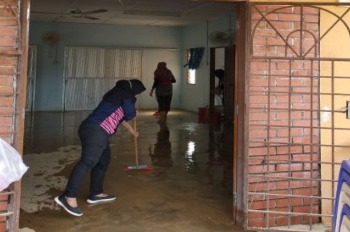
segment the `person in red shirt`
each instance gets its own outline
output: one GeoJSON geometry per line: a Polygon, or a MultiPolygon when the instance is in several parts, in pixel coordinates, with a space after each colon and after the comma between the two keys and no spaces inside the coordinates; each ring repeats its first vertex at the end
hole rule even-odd
{"type": "Polygon", "coordinates": [[[173,88],[172,83],[173,83],[177,82],[172,73],[169,69],[168,70],[166,62],[159,62],[157,66],[157,68],[154,72],[154,81],[150,94],[151,98],[153,95],[154,89],[156,93],[156,97],[158,104],[159,123],[165,123],[167,119],[168,112],[170,111],[171,101],[172,100],[173,88]]]}

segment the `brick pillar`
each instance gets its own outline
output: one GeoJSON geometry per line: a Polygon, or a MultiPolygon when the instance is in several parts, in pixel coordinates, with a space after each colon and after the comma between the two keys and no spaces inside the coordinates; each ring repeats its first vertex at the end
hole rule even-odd
{"type": "MultiPolygon", "coordinates": [[[[26,97],[26,84],[28,36],[28,0],[8,0],[4,1],[0,1],[0,137],[11,145],[21,153],[22,153],[24,130],[23,131],[25,109],[24,104],[26,97]]],[[[0,193],[0,232],[10,231],[11,232],[17,231],[19,219],[20,183],[16,182],[0,193]]]]}
{"type": "Polygon", "coordinates": [[[318,221],[318,217],[306,215],[319,212],[319,202],[317,198],[319,189],[319,183],[311,179],[318,178],[319,172],[318,162],[319,155],[318,151],[319,137],[317,112],[318,108],[318,60],[318,47],[317,40],[319,36],[319,10],[311,7],[285,6],[253,5],[251,9],[251,22],[252,39],[249,87],[250,96],[249,103],[249,114],[248,185],[248,227],[269,227],[308,223],[318,221]]]}

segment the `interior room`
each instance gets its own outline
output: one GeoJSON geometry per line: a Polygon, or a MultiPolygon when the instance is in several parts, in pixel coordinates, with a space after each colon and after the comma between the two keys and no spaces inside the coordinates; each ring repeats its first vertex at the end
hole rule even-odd
{"type": "MultiPolygon", "coordinates": [[[[237,22],[235,18],[235,3],[229,3],[182,1],[173,2],[167,1],[100,1],[99,4],[79,1],[62,1],[58,3],[36,0],[31,3],[30,43],[33,53],[30,64],[33,75],[28,90],[27,109],[37,111],[59,111],[67,109],[64,93],[67,89],[65,78],[67,79],[67,58],[68,50],[78,47],[87,49],[106,48],[119,48],[135,50],[140,53],[141,65],[137,71],[140,78],[149,89],[152,85],[153,72],[158,62],[165,61],[179,81],[174,88],[173,107],[196,112],[199,107],[203,107],[209,105],[210,71],[210,48],[234,46],[235,30],[237,22]],[[187,62],[187,51],[192,48],[204,47],[204,50],[200,64],[196,71],[195,84],[187,84],[187,70],[184,66],[187,62]],[[83,7],[85,12],[93,11],[85,14],[70,13],[75,9],[82,11],[83,7]],[[106,10],[106,12],[98,13],[93,13],[94,10],[106,10]],[[128,9],[133,9],[127,14],[123,13],[128,9]],[[180,11],[181,17],[174,14],[180,11]],[[192,97],[198,94],[202,97],[192,97]],[[134,12],[139,14],[129,14],[134,12]]],[[[140,107],[145,109],[156,108],[156,103],[147,97],[141,96],[140,107]]],[[[218,62],[217,66],[224,66],[223,57],[218,62]]],[[[100,75],[109,75],[108,70],[102,70],[100,75]]],[[[83,73],[87,75],[95,75],[91,73],[83,73]]],[[[88,109],[92,106],[83,106],[88,109]]],[[[94,52],[90,51],[92,57],[94,52]]],[[[109,65],[107,60],[105,66],[109,65]]]]}
{"type": "Polygon", "coordinates": [[[28,72],[25,131],[24,161],[31,167],[22,180],[20,227],[22,231],[188,231],[243,231],[233,223],[232,204],[233,104],[235,75],[234,64],[236,31],[239,24],[236,18],[237,3],[207,1],[171,0],[62,0],[31,0],[28,72]],[[73,218],[53,202],[53,198],[63,190],[69,174],[81,151],[80,142],[77,132],[80,122],[96,107],[104,93],[110,89],[120,79],[140,79],[144,84],[147,90],[137,97],[137,124],[140,134],[137,145],[124,128],[111,138],[112,159],[105,185],[106,191],[116,191],[117,202],[90,207],[84,202],[88,189],[88,179],[82,186],[78,201],[85,213],[83,217],[73,218]],[[176,78],[173,88],[171,108],[166,125],[160,124],[153,114],[157,109],[157,100],[149,95],[153,82],[154,72],[159,62],[165,62],[176,78]],[[154,166],[151,172],[125,172],[124,167],[135,162],[135,152],[139,157],[139,161],[154,166]],[[198,65],[194,68],[189,68],[194,49],[202,49],[198,65]],[[222,78],[215,73],[216,69],[224,72],[222,78]]]}

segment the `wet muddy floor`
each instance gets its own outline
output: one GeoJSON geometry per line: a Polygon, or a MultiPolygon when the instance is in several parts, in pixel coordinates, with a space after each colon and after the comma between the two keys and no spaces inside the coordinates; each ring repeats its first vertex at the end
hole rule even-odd
{"type": "Polygon", "coordinates": [[[112,159],[105,181],[105,193],[118,195],[116,201],[91,206],[85,202],[88,192],[88,175],[82,186],[78,198],[78,202],[84,214],[82,217],[75,217],[68,214],[52,201],[64,188],[70,171],[80,155],[80,143],[77,137],[77,127],[88,112],[50,113],[38,113],[26,115],[25,153],[24,162],[30,167],[22,180],[22,189],[20,223],[20,228],[26,228],[38,232],[73,232],[77,231],[92,232],[102,231],[131,232],[214,232],[245,231],[232,223],[232,153],[229,153],[223,144],[223,124],[213,125],[197,123],[197,114],[183,111],[171,111],[166,124],[158,124],[150,111],[140,111],[137,121],[139,136],[137,146],[139,157],[139,163],[153,166],[153,171],[125,171],[126,166],[135,165],[135,145],[132,137],[124,128],[120,128],[116,135],[111,137],[112,159]]]}

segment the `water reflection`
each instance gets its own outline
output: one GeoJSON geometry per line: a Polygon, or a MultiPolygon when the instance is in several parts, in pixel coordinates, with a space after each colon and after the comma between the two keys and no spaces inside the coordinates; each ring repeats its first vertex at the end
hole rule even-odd
{"type": "MultiPolygon", "coordinates": [[[[179,231],[197,231],[204,227],[209,231],[244,231],[237,228],[232,227],[232,193],[228,194],[227,188],[232,189],[232,125],[226,129],[206,124],[196,124],[197,114],[180,111],[172,111],[167,124],[159,125],[155,123],[151,112],[140,112],[138,117],[140,136],[138,141],[140,164],[152,164],[154,168],[153,172],[139,174],[131,176],[123,171],[125,167],[134,164],[134,151],[133,140],[128,131],[123,128],[112,138],[113,148],[113,161],[110,168],[110,177],[106,182],[106,188],[118,191],[120,196],[124,198],[118,207],[105,208],[100,205],[92,211],[90,216],[96,218],[90,231],[112,231],[110,230],[101,230],[101,225],[105,225],[108,218],[112,215],[118,215],[122,212],[126,212],[125,217],[147,219],[159,222],[167,222],[175,218],[177,223],[184,226],[182,230],[179,226],[179,231]],[[189,221],[193,227],[186,229],[189,221]],[[196,228],[196,224],[205,226],[196,228]]],[[[34,180],[44,180],[41,184],[50,188],[47,194],[53,194],[64,181],[57,182],[57,178],[64,177],[71,166],[71,161],[74,157],[70,154],[71,148],[66,145],[77,144],[73,155],[79,155],[80,143],[77,137],[77,129],[81,121],[85,116],[78,112],[71,112],[63,113],[54,112],[35,114],[26,121],[26,150],[35,153],[26,157],[36,163],[32,168],[44,166],[53,167],[53,171],[59,166],[66,166],[57,174],[51,174],[43,179],[33,175],[34,180]],[[59,159],[60,163],[54,162],[62,155],[69,155],[69,159],[59,159]]],[[[49,216],[53,218],[43,230],[58,227],[53,223],[62,212],[50,211],[44,210],[31,215],[21,212],[22,225],[27,227],[28,222],[36,222],[38,226],[44,217],[49,216]]],[[[160,227],[153,223],[154,228],[165,228],[170,225],[165,223],[160,227]]],[[[37,186],[30,180],[24,180],[28,185],[37,186]]],[[[126,228],[130,227],[129,223],[120,224],[126,228]]],[[[72,226],[68,226],[66,231],[74,229],[72,226]]],[[[28,198],[32,204],[33,198],[28,198]]],[[[33,196],[30,190],[28,195],[33,196]]],[[[54,231],[65,231],[59,229],[54,231]]],[[[85,184],[84,188],[89,188],[85,184]]]]}
{"type": "Polygon", "coordinates": [[[185,156],[185,165],[186,171],[190,171],[190,170],[195,168],[196,163],[194,157],[195,148],[196,148],[195,142],[191,141],[190,140],[187,144],[187,150],[185,156]]]}
{"type": "MultiPolygon", "coordinates": [[[[232,190],[233,142],[233,137],[232,124],[221,122],[218,124],[197,124],[197,115],[186,112],[174,113],[169,118],[167,124],[156,124],[148,112],[139,113],[139,129],[141,133],[141,137],[139,141],[140,153],[140,160],[148,164],[152,163],[154,175],[172,178],[178,178],[181,176],[191,179],[195,179],[205,184],[215,188],[215,192],[223,188],[232,190]],[[149,147],[149,152],[141,152],[144,147],[149,147]]],[[[39,112],[26,115],[25,146],[25,154],[52,152],[56,152],[59,148],[72,145],[80,146],[80,142],[77,134],[77,129],[81,121],[85,118],[89,111],[80,112],[39,112]]],[[[125,130],[121,129],[118,135],[113,138],[113,142],[116,146],[118,150],[118,156],[121,156],[121,152],[129,153],[133,153],[132,145],[130,149],[130,134],[125,130]]],[[[130,159],[128,156],[126,165],[130,165],[130,159]]]]}
{"type": "Polygon", "coordinates": [[[163,123],[159,125],[159,130],[157,133],[157,140],[155,145],[154,146],[153,153],[152,151],[152,147],[149,147],[149,151],[152,163],[153,166],[167,168],[172,166],[173,164],[172,158],[171,156],[172,152],[171,143],[169,140],[170,136],[170,132],[168,127],[166,123],[163,123]]]}
{"type": "Polygon", "coordinates": [[[233,144],[234,138],[233,127],[232,123],[226,121],[223,125],[222,137],[221,138],[222,144],[220,154],[220,159],[223,165],[223,177],[222,184],[224,188],[231,192],[232,192],[233,184],[233,144]]]}
{"type": "Polygon", "coordinates": [[[79,141],[77,130],[80,123],[90,112],[88,111],[76,111],[72,112],[27,112],[25,116],[25,125],[24,148],[24,154],[35,153],[49,152],[56,151],[58,148],[69,145],[80,145],[80,139],[79,141]]]}
{"type": "Polygon", "coordinates": [[[209,125],[209,130],[208,159],[207,167],[208,183],[214,185],[216,176],[218,175],[218,171],[220,170],[221,180],[221,184],[224,189],[230,193],[232,192],[233,180],[233,131],[232,124],[226,122],[221,124],[221,128],[217,128],[217,126],[209,125]]]}

